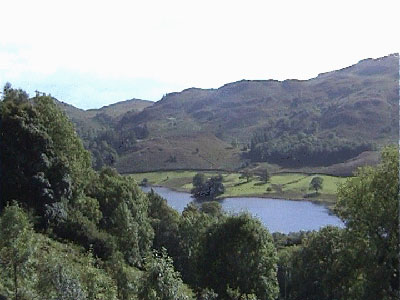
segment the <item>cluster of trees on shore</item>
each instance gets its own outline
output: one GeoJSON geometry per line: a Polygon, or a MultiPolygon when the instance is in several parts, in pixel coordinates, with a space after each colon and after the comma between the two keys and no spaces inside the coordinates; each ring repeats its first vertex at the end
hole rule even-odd
{"type": "Polygon", "coordinates": [[[6,84],[0,104],[0,299],[26,300],[31,299],[124,299],[148,299],[152,300],[197,299],[273,300],[278,299],[397,299],[399,295],[398,272],[399,251],[398,194],[398,148],[387,148],[382,153],[382,162],[377,168],[366,168],[340,188],[336,210],[347,226],[343,229],[328,227],[317,232],[272,236],[260,222],[247,214],[226,215],[217,202],[208,201],[210,193],[220,193],[222,178],[196,178],[199,187],[213,187],[200,205],[189,204],[181,215],[167,205],[166,200],[153,192],[143,193],[136,182],[128,176],[121,176],[114,169],[106,168],[96,171],[92,168],[90,153],[85,150],[72,125],[49,96],[41,95],[31,98],[23,91],[14,89],[6,84]]]}
{"type": "Polygon", "coordinates": [[[218,196],[223,194],[225,192],[225,188],[223,184],[223,179],[222,175],[214,176],[208,179],[206,177],[203,173],[197,173],[193,178],[192,182],[193,186],[191,193],[196,200],[201,201],[210,201],[215,200],[218,196]]]}

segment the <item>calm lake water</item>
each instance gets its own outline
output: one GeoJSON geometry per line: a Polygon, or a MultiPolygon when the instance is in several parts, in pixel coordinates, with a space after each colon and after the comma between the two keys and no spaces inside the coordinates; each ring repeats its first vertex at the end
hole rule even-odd
{"type": "MultiPolygon", "coordinates": [[[[281,232],[285,233],[294,232],[302,230],[317,230],[321,227],[328,225],[332,225],[342,227],[344,226],[340,219],[330,213],[328,209],[324,206],[307,201],[301,201],[283,200],[251,197],[249,198],[227,198],[220,201],[224,211],[231,213],[248,212],[255,217],[259,218],[262,223],[268,228],[270,232],[281,232]]],[[[177,192],[164,187],[153,187],[153,190],[166,199],[169,205],[181,213],[188,203],[193,201],[191,194],[183,192],[177,192]]],[[[146,192],[150,191],[151,187],[141,187],[146,192]]]]}

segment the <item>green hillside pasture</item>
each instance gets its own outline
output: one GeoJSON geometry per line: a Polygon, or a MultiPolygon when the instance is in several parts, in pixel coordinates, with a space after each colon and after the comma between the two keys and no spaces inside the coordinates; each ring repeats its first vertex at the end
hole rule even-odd
{"type": "MultiPolygon", "coordinates": [[[[203,172],[208,177],[214,176],[218,174],[222,174],[226,190],[222,197],[243,197],[247,196],[295,199],[301,199],[310,198],[314,201],[320,202],[333,203],[336,199],[336,194],[338,185],[346,181],[346,177],[338,177],[320,174],[312,175],[300,173],[285,173],[272,175],[269,183],[263,182],[257,175],[250,178],[249,182],[238,173],[203,172]],[[313,191],[309,189],[310,182],[315,175],[323,178],[323,189],[315,196],[313,191]]],[[[146,177],[150,185],[163,186],[176,190],[190,192],[192,185],[192,178],[198,171],[165,171],[161,172],[150,172],[133,174],[129,175],[139,183],[146,177]]]]}

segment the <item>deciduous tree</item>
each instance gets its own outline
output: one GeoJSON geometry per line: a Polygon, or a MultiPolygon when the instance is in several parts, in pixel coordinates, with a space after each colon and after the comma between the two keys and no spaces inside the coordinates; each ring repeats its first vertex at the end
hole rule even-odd
{"type": "Polygon", "coordinates": [[[193,299],[189,289],[185,287],[180,276],[179,272],[175,271],[173,266],[173,262],[171,258],[167,256],[166,249],[160,252],[155,251],[153,255],[146,258],[145,271],[143,275],[141,287],[139,293],[139,299],[158,300],[186,300],[193,299]]]}
{"type": "Polygon", "coordinates": [[[397,146],[383,149],[381,163],[375,167],[365,167],[359,170],[356,177],[350,179],[339,188],[336,211],[341,219],[345,222],[348,234],[346,235],[348,247],[352,249],[355,260],[353,260],[353,269],[360,274],[359,276],[364,292],[361,299],[398,299],[399,295],[399,154],[397,146]]]}
{"type": "Polygon", "coordinates": [[[316,193],[318,193],[318,190],[321,190],[323,185],[323,178],[321,177],[313,177],[310,183],[309,189],[311,190],[315,190],[316,193]]]}
{"type": "Polygon", "coordinates": [[[266,300],[274,300],[278,295],[277,271],[276,266],[277,261],[276,250],[272,241],[272,237],[259,221],[246,214],[241,215],[228,217],[225,221],[210,228],[206,236],[202,258],[200,265],[201,269],[202,283],[204,287],[212,288],[219,296],[223,298],[228,296],[228,289],[239,291],[241,295],[248,295],[253,294],[257,296],[257,299],[266,300]]]}
{"type": "Polygon", "coordinates": [[[5,280],[3,284],[8,292],[9,297],[16,300],[21,299],[29,299],[34,296],[32,288],[35,281],[34,273],[32,267],[34,259],[33,256],[36,247],[36,243],[33,229],[26,214],[15,202],[11,205],[6,207],[0,218],[0,269],[1,277],[5,280]]]}

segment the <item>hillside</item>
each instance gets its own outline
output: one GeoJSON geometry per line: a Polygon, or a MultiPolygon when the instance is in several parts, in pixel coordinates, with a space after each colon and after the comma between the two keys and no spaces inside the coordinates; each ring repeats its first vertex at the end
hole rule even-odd
{"type": "Polygon", "coordinates": [[[352,159],[364,152],[370,153],[381,146],[398,140],[398,109],[399,57],[395,54],[377,59],[365,59],[352,66],[339,70],[321,74],[311,80],[243,80],[225,85],[217,89],[206,89],[190,88],[180,92],[167,94],[159,101],[142,109],[132,110],[131,103],[123,102],[97,110],[82,111],[66,110],[80,132],[83,125],[89,128],[103,125],[103,130],[111,130],[115,136],[101,139],[115,150],[107,153],[113,157],[104,163],[114,164],[118,170],[125,172],[146,171],[160,169],[234,169],[264,162],[276,164],[286,168],[313,167],[336,165],[352,159]],[[89,116],[88,122],[82,121],[84,115],[89,116]]]}
{"type": "Polygon", "coordinates": [[[101,129],[112,127],[114,122],[120,117],[128,112],[132,114],[141,112],[146,108],[154,104],[152,101],[136,99],[132,99],[124,101],[116,103],[97,109],[82,110],[71,105],[60,101],[55,102],[66,112],[69,117],[76,125],[78,132],[86,132],[92,130],[97,131],[101,129]]]}

